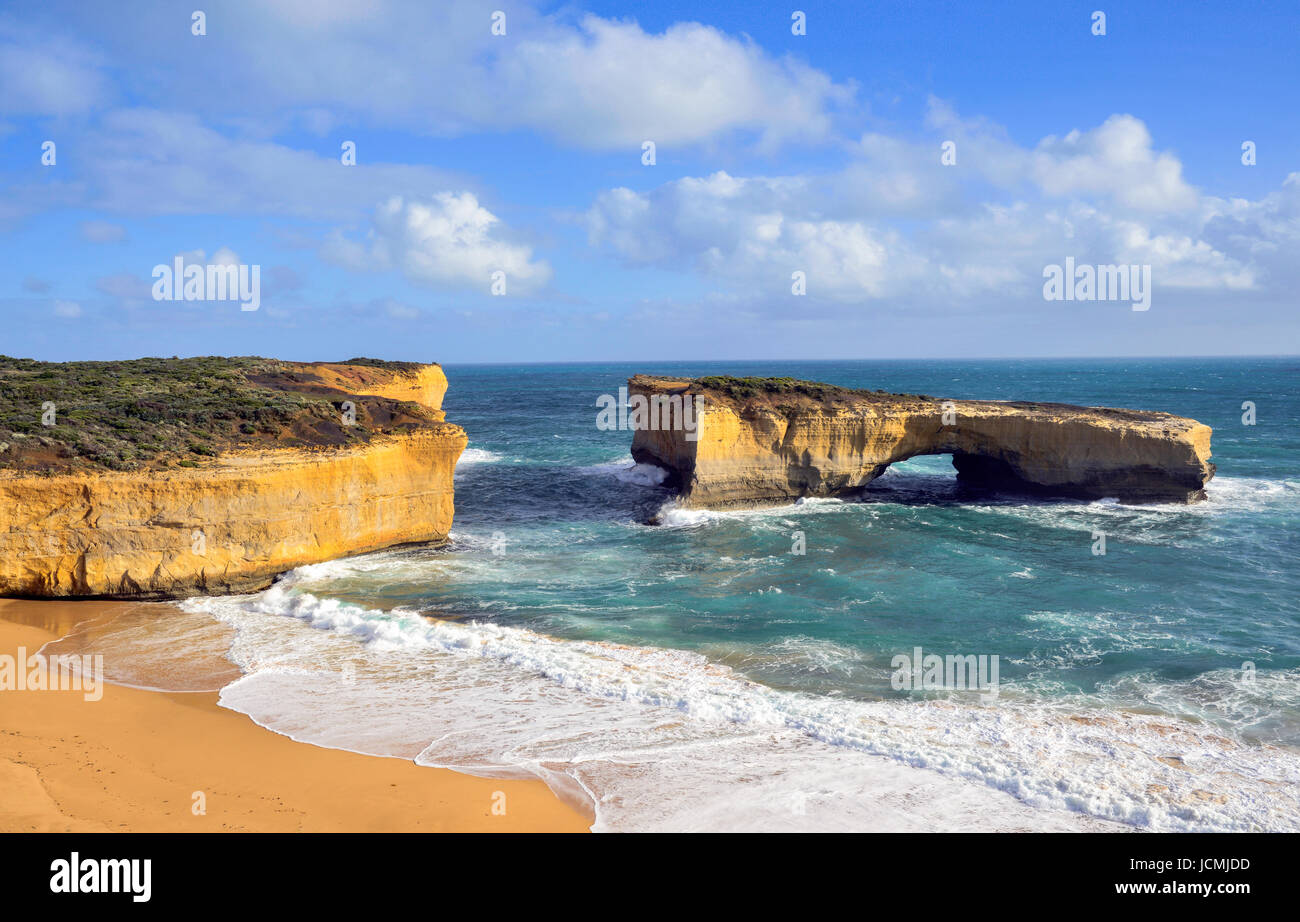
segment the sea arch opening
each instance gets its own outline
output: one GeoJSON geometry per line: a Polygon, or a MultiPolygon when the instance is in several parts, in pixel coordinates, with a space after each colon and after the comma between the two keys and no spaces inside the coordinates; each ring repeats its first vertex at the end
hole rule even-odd
{"type": "Polygon", "coordinates": [[[953,452],[936,451],[918,453],[889,464],[883,472],[863,488],[863,498],[891,501],[935,501],[956,499],[960,485],[953,452]]]}

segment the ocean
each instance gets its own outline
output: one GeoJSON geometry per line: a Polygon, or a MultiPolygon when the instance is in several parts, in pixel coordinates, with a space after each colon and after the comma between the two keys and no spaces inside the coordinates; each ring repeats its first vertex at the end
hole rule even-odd
{"type": "MultiPolygon", "coordinates": [[[[470,445],[456,471],[456,521],[447,546],[398,549],[299,569],[258,595],[191,600],[159,641],[210,665],[215,651],[241,674],[211,673],[224,705],[294,739],[490,775],[539,778],[591,814],[596,830],[1144,829],[1149,830],[1300,830],[1300,470],[1300,358],[783,362],[448,366],[447,418],[467,429],[470,445]],[[1210,424],[1217,473],[1202,504],[1149,506],[958,495],[949,456],[928,456],[893,466],[858,502],[808,501],[777,508],[720,512],[676,510],[656,468],[632,464],[629,433],[597,429],[597,397],[617,393],[631,373],[776,375],[945,398],[1019,399],[1162,410],[1210,424]],[[897,688],[893,662],[921,647],[926,654],[998,657],[997,692],[897,688]],[[1255,425],[1243,423],[1244,402],[1255,404],[1255,425]]],[[[180,669],[173,682],[204,685],[180,669]]]]}

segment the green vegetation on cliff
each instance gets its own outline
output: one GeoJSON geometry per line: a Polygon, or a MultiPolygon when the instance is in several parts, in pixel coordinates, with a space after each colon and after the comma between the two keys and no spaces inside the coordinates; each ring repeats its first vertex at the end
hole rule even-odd
{"type": "Polygon", "coordinates": [[[726,375],[713,375],[693,379],[691,388],[712,391],[735,401],[742,401],[754,398],[775,398],[797,396],[825,402],[843,398],[869,396],[878,398],[887,397],[930,400],[928,396],[865,390],[855,390],[834,385],[786,377],[742,377],[726,375]]]}
{"type": "MultiPolygon", "coordinates": [[[[55,472],[79,469],[133,470],[173,466],[194,467],[227,450],[334,446],[365,442],[381,431],[436,422],[433,415],[419,404],[369,397],[355,399],[355,425],[345,425],[341,408],[348,395],[324,385],[297,365],[258,357],[147,358],[127,361],[50,363],[0,356],[0,468],[55,472]]],[[[357,358],[348,363],[406,371],[419,365],[357,358]]]]}

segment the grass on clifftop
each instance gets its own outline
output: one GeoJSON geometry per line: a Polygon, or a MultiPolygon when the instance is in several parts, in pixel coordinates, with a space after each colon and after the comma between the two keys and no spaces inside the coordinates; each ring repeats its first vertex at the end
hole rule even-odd
{"type": "Polygon", "coordinates": [[[800,396],[823,402],[841,398],[866,395],[878,397],[884,396],[930,400],[926,395],[897,394],[881,391],[856,390],[828,384],[797,379],[789,377],[743,377],[724,375],[713,375],[694,379],[693,386],[719,393],[732,400],[742,401],[758,397],[777,398],[788,396],[800,396]]]}
{"type": "MultiPolygon", "coordinates": [[[[50,363],[0,356],[0,468],[52,473],[73,470],[130,470],[198,466],[226,450],[334,446],[365,442],[377,433],[397,426],[427,424],[431,415],[420,405],[377,398],[356,398],[356,425],[344,425],[340,405],[349,396],[314,386],[311,378],[283,362],[255,357],[148,358],[128,361],[50,363]]],[[[406,370],[418,365],[353,359],[352,363],[406,370]]]]}
{"type": "MultiPolygon", "coordinates": [[[[690,382],[691,387],[721,396],[738,405],[764,405],[786,412],[798,412],[800,406],[790,403],[788,398],[802,398],[830,406],[838,406],[870,400],[913,403],[918,401],[932,403],[936,400],[929,395],[846,388],[840,386],[785,377],[744,377],[724,375],[697,377],[690,382]]],[[[1008,408],[1052,415],[1086,416],[1111,420],[1123,423],[1186,422],[1180,418],[1162,412],[1100,407],[1085,407],[1054,402],[1008,401],[1002,404],[1008,408]]]]}

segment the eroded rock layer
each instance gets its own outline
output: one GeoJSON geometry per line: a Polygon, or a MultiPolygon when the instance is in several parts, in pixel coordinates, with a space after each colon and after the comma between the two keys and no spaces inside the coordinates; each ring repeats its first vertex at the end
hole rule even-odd
{"type": "Polygon", "coordinates": [[[708,378],[689,380],[636,376],[629,381],[629,394],[651,402],[690,396],[694,411],[681,426],[673,413],[669,425],[649,414],[654,428],[636,428],[631,449],[635,460],[665,467],[680,490],[682,505],[708,508],[786,503],[802,497],[851,496],[884,472],[893,463],[922,454],[951,454],[960,482],[972,486],[1038,494],[1087,498],[1113,497],[1126,502],[1187,502],[1199,499],[1216,468],[1209,462],[1211,429],[1197,421],[1162,413],[1041,403],[952,400],[845,389],[787,379],[708,378]]]}
{"type": "Polygon", "coordinates": [[[453,519],[453,471],[467,440],[462,428],[444,422],[440,404],[447,380],[437,365],[406,366],[396,370],[368,365],[292,363],[288,381],[277,385],[322,398],[302,411],[317,428],[291,423],[297,447],[224,451],[193,466],[128,470],[81,470],[36,474],[12,469],[0,472],[0,595],[148,599],[177,598],[198,594],[250,591],[268,586],[275,575],[295,567],[402,544],[446,539],[453,519]],[[365,434],[339,445],[339,434],[319,428],[320,404],[331,413],[351,397],[365,434]],[[319,430],[318,445],[302,438],[319,430]]]}

